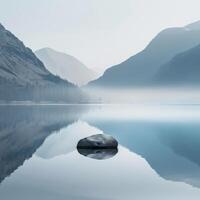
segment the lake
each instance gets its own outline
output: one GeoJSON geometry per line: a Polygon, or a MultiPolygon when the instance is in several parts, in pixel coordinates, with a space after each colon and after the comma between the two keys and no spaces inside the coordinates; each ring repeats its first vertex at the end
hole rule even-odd
{"type": "Polygon", "coordinates": [[[200,194],[200,106],[196,105],[142,105],[138,104],[128,105],[119,105],[58,105],[0,106],[0,199],[5,200],[99,200],[169,200],[199,200],[200,194]],[[107,134],[116,138],[119,143],[118,152],[79,152],[76,148],[77,143],[81,139],[96,134],[107,134]]]}

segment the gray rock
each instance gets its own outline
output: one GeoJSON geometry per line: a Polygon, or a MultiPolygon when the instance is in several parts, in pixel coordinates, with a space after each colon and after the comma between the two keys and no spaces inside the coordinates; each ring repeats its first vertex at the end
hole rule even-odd
{"type": "Polygon", "coordinates": [[[94,135],[80,140],[77,145],[77,148],[80,149],[116,149],[118,145],[118,143],[112,136],[101,134],[97,134],[99,135],[94,135]]]}

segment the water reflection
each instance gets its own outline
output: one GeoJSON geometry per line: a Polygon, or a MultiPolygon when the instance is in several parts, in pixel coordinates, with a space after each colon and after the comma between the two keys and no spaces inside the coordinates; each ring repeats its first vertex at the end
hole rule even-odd
{"type": "Polygon", "coordinates": [[[118,121],[99,121],[90,123],[102,130],[106,133],[111,135],[117,139],[119,143],[135,153],[142,156],[159,175],[167,180],[177,181],[180,182],[184,182],[193,186],[200,188],[200,143],[200,124],[197,122],[194,123],[190,122],[159,122],[123,121],[123,123],[119,123],[118,121]]]}
{"type": "Polygon", "coordinates": [[[48,136],[52,133],[58,131],[72,123],[80,117],[81,113],[85,108],[73,106],[58,107],[50,106],[51,107],[43,106],[0,106],[0,183],[8,176],[14,172],[19,166],[23,165],[24,161],[31,158],[34,153],[43,143],[48,136]]]}
{"type": "MultiPolygon", "coordinates": [[[[104,133],[102,131],[94,127],[91,127],[88,123],[81,121],[77,121],[64,128],[59,131],[55,132],[48,137],[40,148],[36,151],[36,155],[44,159],[52,159],[59,156],[64,155],[66,155],[74,151],[76,151],[77,144],[80,139],[93,135],[95,133],[100,134],[104,133]]],[[[68,111],[68,115],[70,114],[68,111]]]]}
{"type": "MultiPolygon", "coordinates": [[[[92,114],[96,118],[90,118],[88,114],[89,107],[77,106],[73,107],[68,106],[64,107],[0,107],[0,178],[1,182],[6,176],[10,176],[1,183],[0,190],[0,197],[5,200],[16,199],[24,200],[28,199],[31,200],[36,199],[41,200],[50,199],[101,200],[105,199],[114,200],[132,199],[134,198],[144,200],[159,200],[164,198],[173,200],[180,199],[186,200],[189,199],[195,200],[199,199],[200,193],[200,118],[197,117],[200,112],[200,108],[195,106],[195,120],[186,120],[186,114],[183,120],[180,115],[177,120],[169,115],[169,119],[159,120],[149,120],[140,116],[139,118],[133,113],[129,118],[123,119],[116,118],[116,108],[113,117],[104,117],[100,108],[92,108],[92,114]],[[96,134],[106,134],[111,135],[119,141],[119,152],[89,152],[87,151],[77,152],[76,147],[78,141],[83,138],[90,136],[96,134]],[[100,162],[99,163],[99,159],[104,159],[100,162]]],[[[190,114],[192,113],[194,108],[192,108],[190,114]]],[[[175,111],[176,107],[171,109],[175,111]]]]}
{"type": "Polygon", "coordinates": [[[102,160],[108,159],[113,157],[118,153],[118,149],[77,149],[80,154],[93,159],[102,160]]]}

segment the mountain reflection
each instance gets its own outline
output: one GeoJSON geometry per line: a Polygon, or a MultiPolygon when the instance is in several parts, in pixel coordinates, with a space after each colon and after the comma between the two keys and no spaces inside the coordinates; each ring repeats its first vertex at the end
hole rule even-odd
{"type": "Polygon", "coordinates": [[[16,170],[19,166],[23,165],[24,161],[30,158],[38,148],[42,145],[44,141],[50,134],[63,128],[74,122],[74,121],[78,119],[85,108],[78,106],[0,106],[0,170],[0,183],[8,176],[16,170]]]}
{"type": "Polygon", "coordinates": [[[200,130],[200,126],[198,122],[194,123],[188,122],[158,122],[136,121],[121,121],[121,123],[118,121],[108,121],[99,120],[90,122],[90,124],[101,129],[104,133],[109,134],[117,139],[121,145],[138,154],[142,156],[159,175],[165,179],[180,182],[184,182],[193,186],[200,188],[200,130]]]}
{"type": "MultiPolygon", "coordinates": [[[[44,160],[49,160],[46,162],[53,162],[55,157],[58,159],[64,155],[70,155],[75,154],[77,142],[81,139],[96,134],[108,134],[117,139],[120,145],[143,157],[158,174],[165,179],[177,182],[184,182],[193,186],[200,188],[200,126],[199,121],[154,121],[130,119],[123,120],[105,119],[100,115],[99,119],[92,118],[91,120],[84,115],[90,106],[0,106],[0,183],[12,173],[28,159],[34,154],[38,158],[44,160]]],[[[116,155],[115,159],[117,160],[119,153],[112,151],[100,151],[96,152],[92,151],[79,151],[80,159],[90,163],[96,162],[93,159],[102,160],[110,158],[116,155]],[[83,156],[85,156],[92,159],[85,159],[83,156]]],[[[134,169],[134,165],[127,167],[134,169]]],[[[92,113],[96,114],[93,109],[92,113]]]]}

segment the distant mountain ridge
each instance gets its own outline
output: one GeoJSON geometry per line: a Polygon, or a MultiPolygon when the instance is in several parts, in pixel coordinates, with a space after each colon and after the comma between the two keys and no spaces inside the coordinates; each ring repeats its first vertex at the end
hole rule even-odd
{"type": "Polygon", "coordinates": [[[169,28],[162,31],[155,37],[143,51],[139,53],[118,65],[112,67],[105,71],[104,75],[98,79],[89,83],[88,86],[107,87],[133,87],[148,86],[155,78],[161,66],[168,62],[175,56],[178,54],[188,50],[200,44],[200,21],[195,23],[191,24],[181,28],[169,28]]]}
{"type": "Polygon", "coordinates": [[[97,74],[95,72],[88,68],[82,63],[77,59],[74,57],[61,52],[56,51],[50,48],[42,48],[44,49],[37,50],[35,53],[38,58],[44,63],[46,67],[52,74],[57,75],[62,78],[76,85],[81,86],[87,84],[88,82],[97,78],[97,74]]]}
{"type": "Polygon", "coordinates": [[[179,54],[176,56],[170,61],[164,65],[160,67],[155,77],[154,84],[158,85],[173,86],[171,85],[178,86],[196,86],[200,85],[200,45],[197,46],[189,50],[179,54]]]}
{"type": "Polygon", "coordinates": [[[70,101],[74,98],[75,102],[75,96],[78,98],[79,93],[76,89],[74,85],[68,82],[63,80],[56,76],[52,74],[47,70],[42,62],[36,57],[32,51],[28,48],[17,38],[13,34],[7,30],[0,24],[0,100],[9,101],[22,101],[26,100],[33,101],[31,100],[44,101],[70,101]]]}

